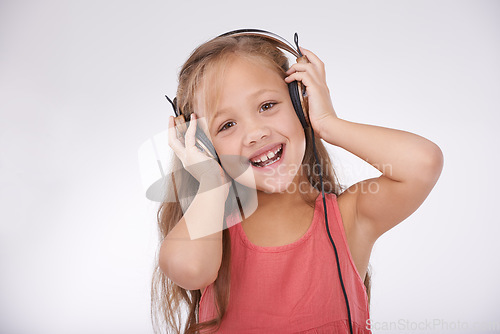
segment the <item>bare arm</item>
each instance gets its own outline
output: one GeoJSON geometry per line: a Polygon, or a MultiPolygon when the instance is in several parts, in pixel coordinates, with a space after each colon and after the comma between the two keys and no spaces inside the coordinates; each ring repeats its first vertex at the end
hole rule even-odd
{"type": "Polygon", "coordinates": [[[206,286],[215,281],[222,261],[222,234],[224,210],[224,204],[228,194],[230,185],[226,178],[221,166],[213,159],[209,157],[195,146],[195,131],[197,127],[197,116],[193,113],[183,141],[175,129],[173,116],[169,120],[169,145],[181,161],[185,169],[200,182],[199,189],[195,197],[181,219],[162,241],[162,245],[160,249],[159,262],[160,269],[176,284],[187,290],[196,290],[206,286]]]}
{"type": "Polygon", "coordinates": [[[310,63],[295,63],[287,72],[286,82],[300,80],[306,87],[308,97],[309,117],[311,125],[321,138],[331,144],[341,147],[366,161],[382,172],[380,177],[359,182],[342,193],[343,200],[348,202],[355,218],[353,229],[369,243],[373,243],[381,235],[402,221],[416,210],[429,194],[441,174],[444,161],[443,154],[438,146],[425,138],[409,132],[376,126],[351,122],[338,118],[333,107],[326,81],[326,73],[324,63],[311,51],[301,48],[302,53],[306,55],[310,63]]]}
{"type": "Polygon", "coordinates": [[[365,180],[351,186],[343,195],[353,199],[355,211],[356,223],[373,242],[381,235],[408,217],[421,205],[436,183],[441,173],[443,166],[443,155],[439,147],[434,143],[418,135],[405,131],[370,125],[351,122],[337,118],[333,117],[323,119],[324,126],[323,139],[332,144],[343,148],[363,159],[378,169],[383,174],[379,177],[365,180]]]}
{"type": "Polygon", "coordinates": [[[228,187],[220,187],[207,191],[203,191],[210,182],[202,179],[200,185],[200,189],[182,218],[163,240],[160,252],[160,268],[173,282],[187,290],[195,290],[207,286],[217,278],[222,259],[222,237],[224,206],[228,191],[228,187]]]}
{"type": "Polygon", "coordinates": [[[421,179],[435,184],[440,173],[443,161],[442,152],[436,144],[427,139],[416,134],[405,131],[378,126],[352,122],[334,117],[323,119],[322,138],[329,143],[343,148],[371,164],[391,180],[401,182],[421,179]]]}

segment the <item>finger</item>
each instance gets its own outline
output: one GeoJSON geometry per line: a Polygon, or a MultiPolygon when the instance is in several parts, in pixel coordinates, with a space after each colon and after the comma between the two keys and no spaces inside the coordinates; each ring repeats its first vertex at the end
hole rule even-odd
{"type": "Polygon", "coordinates": [[[311,51],[300,46],[300,49],[303,55],[306,55],[308,60],[313,64],[314,64],[320,68],[324,68],[324,64],[318,56],[316,55],[311,51]]]}
{"type": "Polygon", "coordinates": [[[197,123],[196,117],[194,113],[192,113],[190,119],[189,125],[187,131],[186,130],[185,140],[186,148],[190,148],[194,146],[195,144],[196,122],[197,123]]]}
{"type": "Polygon", "coordinates": [[[181,143],[177,137],[177,131],[174,125],[174,117],[170,115],[169,119],[168,140],[168,144],[176,154],[178,157],[182,151],[183,147],[181,143]]]}
{"type": "Polygon", "coordinates": [[[306,72],[310,74],[317,82],[322,81],[325,77],[325,73],[324,68],[318,68],[314,64],[310,63],[296,63],[291,66],[284,74],[289,75],[296,72],[306,72]]]}
{"type": "Polygon", "coordinates": [[[315,68],[313,64],[309,63],[295,63],[285,72],[288,76],[289,75],[295,72],[302,72],[311,71],[315,71],[315,68]]]}
{"type": "Polygon", "coordinates": [[[300,81],[307,87],[311,87],[314,82],[310,75],[306,72],[296,72],[285,78],[285,82],[289,83],[293,81],[300,81]]]}

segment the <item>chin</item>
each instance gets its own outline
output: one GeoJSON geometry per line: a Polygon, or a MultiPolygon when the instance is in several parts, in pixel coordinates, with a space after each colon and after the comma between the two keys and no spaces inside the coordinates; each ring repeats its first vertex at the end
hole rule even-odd
{"type": "Polygon", "coordinates": [[[289,191],[293,191],[290,186],[294,187],[293,186],[293,179],[291,178],[286,180],[282,179],[271,178],[267,178],[263,183],[258,185],[257,189],[266,193],[283,193],[289,191]]]}

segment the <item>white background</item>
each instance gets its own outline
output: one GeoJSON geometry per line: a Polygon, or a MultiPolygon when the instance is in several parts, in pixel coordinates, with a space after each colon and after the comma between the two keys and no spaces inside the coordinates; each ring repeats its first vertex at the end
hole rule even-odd
{"type": "MultiPolygon", "coordinates": [[[[376,333],[416,332],[424,333],[462,326],[464,333],[482,332],[471,329],[476,321],[485,326],[493,324],[500,332],[499,235],[497,180],[500,85],[500,1],[291,1],[287,3],[256,0],[242,4],[232,1],[9,1],[0,2],[0,334],[152,333],[150,318],[150,282],[158,240],[155,216],[158,205],[145,199],[137,155],[140,145],[152,136],[166,129],[171,109],[163,94],[175,95],[178,71],[194,47],[223,32],[241,28],[258,28],[272,31],[291,41],[297,31],[302,45],[316,53],[326,65],[328,83],[337,114],[346,120],[404,130],[421,135],[439,145],[446,158],[442,175],[431,194],[414,214],[379,239],[372,252],[373,280],[371,314],[376,333]],[[391,322],[404,325],[397,330],[384,330],[391,322]]],[[[378,175],[375,169],[341,149],[331,148],[345,185],[378,175]]]]}

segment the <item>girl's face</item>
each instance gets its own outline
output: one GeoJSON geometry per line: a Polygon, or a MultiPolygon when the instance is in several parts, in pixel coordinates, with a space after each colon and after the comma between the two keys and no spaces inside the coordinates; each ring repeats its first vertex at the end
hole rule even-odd
{"type": "Polygon", "coordinates": [[[259,65],[240,57],[233,57],[227,66],[217,109],[207,114],[203,110],[199,110],[201,116],[208,116],[206,120],[212,141],[226,172],[239,183],[252,188],[271,193],[282,192],[286,191],[294,179],[303,159],[306,145],[305,136],[300,122],[295,113],[290,97],[287,84],[277,72],[263,65],[259,65]],[[235,168],[236,160],[239,165],[235,168]]]}

